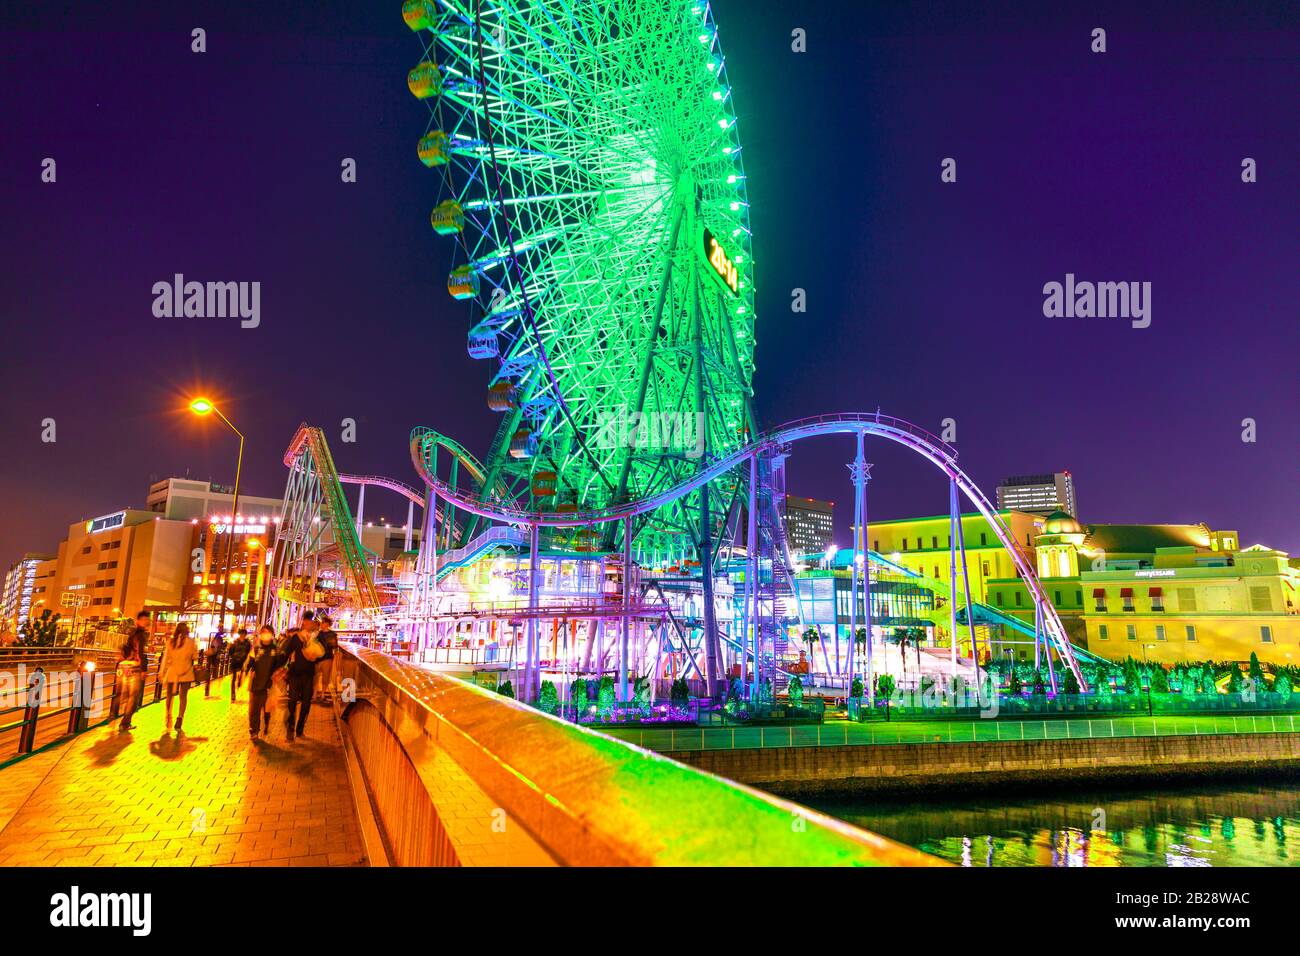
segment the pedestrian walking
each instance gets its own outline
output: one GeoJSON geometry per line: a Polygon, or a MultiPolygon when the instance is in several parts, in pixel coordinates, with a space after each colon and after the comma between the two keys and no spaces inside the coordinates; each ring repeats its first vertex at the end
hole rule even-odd
{"type": "Polygon", "coordinates": [[[204,694],[205,698],[210,697],[210,683],[213,675],[218,666],[225,648],[225,640],[223,631],[219,630],[211,637],[206,649],[205,656],[204,694]]]}
{"type": "Polygon", "coordinates": [[[244,668],[249,675],[249,730],[250,740],[256,741],[258,737],[269,733],[270,714],[266,707],[274,673],[284,663],[284,659],[275,646],[276,636],[272,627],[264,624],[259,631],[258,641],[246,661],[244,668]]]}
{"type": "Polygon", "coordinates": [[[319,639],[324,649],[324,655],[318,663],[316,669],[316,685],[314,698],[317,702],[324,703],[328,702],[335,686],[335,669],[337,665],[337,655],[338,635],[333,629],[332,617],[323,614],[320,618],[321,628],[319,639]]]}
{"type": "Polygon", "coordinates": [[[121,731],[132,730],[131,720],[140,703],[148,663],[147,648],[151,620],[149,611],[142,610],[137,614],[135,626],[120,649],[121,656],[116,673],[119,701],[123,711],[119,727],[121,731]]]}
{"type": "Polygon", "coordinates": [[[165,644],[157,678],[165,685],[165,710],[164,731],[172,726],[173,697],[179,695],[179,711],[174,727],[178,733],[182,732],[189,687],[196,681],[195,666],[198,655],[197,643],[190,636],[188,624],[182,622],[177,625],[173,634],[165,644]]]}
{"type": "Polygon", "coordinates": [[[287,738],[291,743],[296,736],[303,736],[312,700],[316,666],[325,654],[324,646],[320,640],[320,624],[314,620],[308,620],[286,646],[288,703],[285,724],[287,738]]]}
{"type": "Polygon", "coordinates": [[[247,629],[242,627],[238,630],[236,639],[232,642],[229,650],[230,660],[231,692],[230,698],[232,702],[236,701],[236,693],[244,678],[243,668],[252,648],[247,629]]]}

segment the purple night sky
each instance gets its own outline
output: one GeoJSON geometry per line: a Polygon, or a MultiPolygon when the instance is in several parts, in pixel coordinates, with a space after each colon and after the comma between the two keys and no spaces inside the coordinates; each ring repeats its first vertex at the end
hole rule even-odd
{"type": "MultiPolygon", "coordinates": [[[[753,210],[759,303],[757,410],[762,427],[820,412],[881,409],[935,430],[954,417],[962,464],[989,495],[1006,474],[1072,470],[1085,522],[1205,522],[1299,554],[1297,354],[1300,31],[1296,4],[1010,4],[714,1],[737,105],[753,210]],[[1045,319],[1042,286],[1070,272],[1082,280],[1152,282],[1152,326],[1134,330],[1125,319],[1045,319]],[[808,314],[790,314],[790,289],[807,290],[808,314]],[[957,159],[958,183],[940,183],[940,159],[957,159]],[[1108,53],[1088,51],[1094,26],[1108,30],[1108,53]],[[807,29],[808,53],[790,53],[790,31],[807,29]],[[1239,164],[1257,159],[1259,182],[1242,184],[1239,164]],[[1258,442],[1241,442],[1241,419],[1257,420],[1258,442]]],[[[70,522],[142,503],[149,480],[175,474],[231,482],[235,444],[228,430],[183,412],[186,395],[209,392],[248,436],[244,490],[274,497],[284,489],[283,448],[303,419],[337,434],[341,418],[357,420],[357,444],[331,443],[340,469],[410,479],[408,429],[427,423],[484,452],[498,419],[484,406],[487,367],[465,356],[468,311],[445,294],[446,250],[427,225],[437,182],[414,156],[426,112],[404,85],[420,48],[391,3],[45,4],[6,9],[0,21],[0,324],[0,442],[0,564],[56,545],[70,522]],[[178,272],[192,279],[261,281],[261,328],[243,331],[235,319],[153,318],[151,285],[178,272]],[[190,53],[190,29],[206,28],[208,53],[190,53]],[[340,183],[342,158],[357,159],[359,183],[340,183]],[[40,183],[42,158],[57,159],[58,184],[40,183]],[[57,420],[57,443],[41,443],[43,418],[57,420]]],[[[945,511],[943,478],[900,450],[871,444],[870,514],[880,519],[945,511]]],[[[790,464],[792,492],[838,500],[847,527],[849,438],[802,448],[790,464]]],[[[367,518],[405,516],[395,501],[368,504],[367,518]]]]}

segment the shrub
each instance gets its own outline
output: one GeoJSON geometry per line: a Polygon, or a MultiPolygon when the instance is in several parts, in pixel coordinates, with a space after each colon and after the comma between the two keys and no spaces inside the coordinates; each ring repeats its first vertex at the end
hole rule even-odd
{"type": "Polygon", "coordinates": [[[788,694],[791,705],[798,706],[802,704],[804,695],[802,683],[800,677],[796,675],[791,678],[788,687],[788,694]]]}
{"type": "Polygon", "coordinates": [[[1076,677],[1072,669],[1066,668],[1063,684],[1063,693],[1070,695],[1076,695],[1080,693],[1080,686],[1076,677]]]}
{"type": "Polygon", "coordinates": [[[671,705],[675,708],[684,710],[689,707],[690,695],[689,687],[684,677],[679,677],[673,681],[670,690],[670,699],[671,705]]]}
{"type": "Polygon", "coordinates": [[[860,677],[855,677],[851,686],[851,696],[855,698],[861,698],[864,694],[865,689],[863,681],[860,677]]]}
{"type": "Polygon", "coordinates": [[[515,698],[515,694],[512,681],[506,680],[498,686],[497,691],[500,695],[513,699],[515,698]]]}
{"type": "Polygon", "coordinates": [[[555,714],[558,708],[559,699],[555,685],[549,679],[542,682],[539,693],[538,708],[548,714],[555,714]]]}
{"type": "Polygon", "coordinates": [[[585,710],[588,702],[588,681],[584,678],[576,678],[572,683],[570,689],[570,698],[576,710],[585,710]]]}
{"type": "Polygon", "coordinates": [[[601,678],[597,695],[597,703],[602,717],[607,717],[612,713],[616,699],[615,679],[610,675],[606,675],[601,678]]]}

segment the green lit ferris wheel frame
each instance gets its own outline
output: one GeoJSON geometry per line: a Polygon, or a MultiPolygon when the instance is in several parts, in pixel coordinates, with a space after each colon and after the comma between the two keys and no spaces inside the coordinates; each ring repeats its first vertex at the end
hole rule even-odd
{"type": "MultiPolygon", "coordinates": [[[[407,77],[411,92],[429,106],[428,124],[417,149],[421,160],[442,177],[430,224],[456,251],[447,291],[469,305],[468,352],[489,365],[488,404],[504,416],[487,458],[485,490],[506,487],[514,499],[539,509],[590,509],[652,497],[740,446],[754,433],[751,409],[755,316],[748,202],[736,121],[716,26],[705,0],[519,0],[407,0],[402,16],[423,43],[423,56],[407,77]]],[[[702,496],[698,491],[647,517],[637,531],[639,553],[671,553],[700,529],[702,496]]],[[[704,527],[718,525],[722,495],[714,496],[704,527]]]]}

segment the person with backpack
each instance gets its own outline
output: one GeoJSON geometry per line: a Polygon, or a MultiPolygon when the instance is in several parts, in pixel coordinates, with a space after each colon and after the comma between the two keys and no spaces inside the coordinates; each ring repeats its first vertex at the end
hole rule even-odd
{"type": "Polygon", "coordinates": [[[164,732],[171,727],[173,697],[179,694],[180,699],[178,716],[173,729],[181,733],[187,705],[188,688],[196,679],[194,664],[198,654],[196,642],[190,637],[188,624],[182,622],[177,624],[172,636],[165,644],[157,678],[165,686],[165,709],[164,732]]]}
{"type": "Polygon", "coordinates": [[[131,719],[141,703],[144,681],[148,666],[147,647],[150,634],[151,613],[142,609],[137,615],[135,626],[120,649],[121,659],[117,667],[118,697],[122,712],[119,730],[123,732],[133,729],[131,719]]]}
{"type": "Polygon", "coordinates": [[[306,620],[298,634],[294,635],[286,646],[288,703],[286,717],[286,734],[289,741],[304,735],[305,726],[311,705],[317,663],[324,657],[325,649],[320,639],[320,624],[314,620],[306,620]]]}
{"type": "Polygon", "coordinates": [[[209,641],[205,653],[205,667],[204,694],[205,698],[210,697],[210,684],[212,677],[218,666],[225,648],[225,639],[222,631],[218,630],[209,641]]]}
{"type": "Polygon", "coordinates": [[[329,701],[335,682],[336,653],[339,638],[332,626],[332,618],[328,615],[321,615],[320,620],[322,627],[319,637],[324,649],[324,654],[316,668],[316,685],[314,699],[322,704],[329,701]]]}
{"type": "Polygon", "coordinates": [[[276,637],[273,627],[264,624],[259,631],[258,640],[244,664],[244,671],[249,674],[249,740],[256,741],[260,734],[269,734],[270,714],[266,707],[274,673],[285,662],[275,645],[276,637]]]}
{"type": "Polygon", "coordinates": [[[252,648],[247,629],[242,627],[238,630],[236,639],[232,643],[229,650],[230,660],[231,689],[230,702],[236,702],[236,693],[243,680],[243,668],[252,648]]]}

